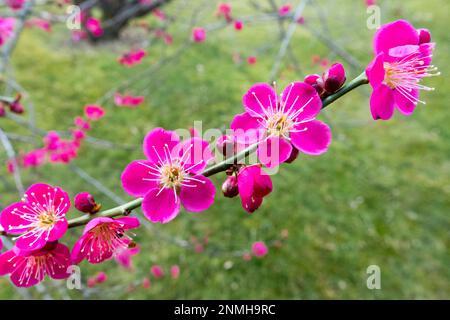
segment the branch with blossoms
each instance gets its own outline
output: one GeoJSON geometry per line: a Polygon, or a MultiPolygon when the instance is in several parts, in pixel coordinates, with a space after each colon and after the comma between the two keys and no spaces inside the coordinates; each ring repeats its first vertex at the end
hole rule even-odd
{"type": "MultiPolygon", "coordinates": [[[[373,90],[370,101],[370,110],[375,120],[389,120],[396,109],[406,115],[411,114],[419,102],[419,90],[433,90],[421,83],[423,79],[437,74],[431,62],[434,45],[427,30],[417,30],[406,21],[401,20],[382,26],[375,35],[374,44],[375,57],[364,73],[346,84],[346,73],[341,63],[334,64],[322,74],[307,75],[302,81],[293,81],[279,94],[276,87],[265,83],[254,84],[243,96],[244,112],[233,117],[229,130],[216,140],[216,152],[222,154],[222,160],[217,162],[208,142],[194,132],[185,141],[174,131],[156,128],[145,135],[143,146],[144,158],[130,162],[123,170],[121,180],[124,191],[136,199],[104,211],[89,192],[78,193],[72,201],[64,189],[43,183],[34,184],[25,191],[23,199],[6,207],[0,214],[1,234],[15,239],[14,248],[0,255],[0,275],[10,275],[11,281],[18,287],[32,287],[48,276],[54,279],[66,279],[68,266],[86,261],[97,264],[116,256],[119,251],[137,246],[130,231],[140,226],[139,218],[129,215],[134,209],[141,208],[145,218],[154,223],[168,223],[177,217],[182,207],[188,212],[202,212],[211,207],[216,199],[216,190],[209,176],[226,173],[222,189],[223,196],[231,198],[239,196],[243,209],[249,213],[255,212],[272,192],[272,181],[268,173],[296,160],[299,153],[317,156],[327,151],[332,139],[331,130],[327,124],[316,119],[323,109],[361,85],[370,84],[373,90]],[[62,241],[68,229],[84,226],[83,234],[70,250],[62,241]],[[69,220],[65,217],[73,204],[77,210],[86,214],[69,220]],[[255,154],[257,159],[247,160],[255,154]]],[[[44,152],[57,151],[46,155],[64,161],[78,145],[61,140],[59,136],[52,134],[46,136],[44,152]],[[64,145],[68,146],[69,152],[58,153],[64,145]]],[[[99,120],[105,111],[97,105],[86,106],[85,114],[89,121],[78,117],[74,124],[80,129],[70,142],[82,140],[91,120],[99,120]]],[[[145,58],[145,53],[139,50],[122,56],[118,61],[125,66],[133,66],[145,58]]],[[[242,27],[242,21],[232,18],[230,6],[219,6],[218,14],[228,24],[232,23],[237,31],[242,27]]],[[[141,103],[137,97],[119,95],[114,96],[117,105],[132,105],[141,103]]],[[[207,29],[194,27],[191,37],[195,43],[205,42],[207,29]]],[[[293,29],[289,28],[284,37],[279,51],[280,61],[286,52],[293,29]]],[[[301,6],[294,15],[294,22],[300,18],[301,6]]],[[[279,16],[286,15],[290,8],[280,9],[279,16]]],[[[4,103],[14,102],[5,96],[4,103]]],[[[276,63],[273,74],[277,73],[278,67],[276,63]]]]}

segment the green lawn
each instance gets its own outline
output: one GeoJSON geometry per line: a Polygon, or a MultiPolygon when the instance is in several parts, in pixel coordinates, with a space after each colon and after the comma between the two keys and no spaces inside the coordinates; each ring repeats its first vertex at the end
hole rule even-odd
{"type": "MultiPolygon", "coordinates": [[[[190,214],[183,211],[171,224],[140,228],[135,234],[142,251],[134,260],[136,272],[125,271],[112,261],[96,266],[81,263],[83,280],[101,270],[109,275],[108,281],[92,290],[66,291],[64,283],[43,282],[53,298],[186,299],[208,298],[363,299],[448,298],[450,294],[449,278],[450,146],[450,116],[447,104],[450,96],[447,78],[449,71],[448,2],[443,0],[382,1],[382,23],[405,17],[416,26],[429,28],[437,45],[434,61],[443,75],[426,81],[437,90],[423,95],[428,105],[418,107],[413,116],[407,118],[397,114],[390,122],[375,122],[371,120],[368,100],[369,88],[360,88],[328,107],[320,117],[333,128],[333,141],[328,153],[320,157],[300,156],[295,163],[282,166],[279,174],[273,176],[274,190],[258,211],[251,215],[244,212],[238,199],[222,198],[219,189],[225,175],[214,175],[218,198],[212,208],[201,214],[190,214]],[[252,241],[263,240],[269,243],[279,239],[282,229],[289,229],[289,236],[280,248],[272,246],[267,258],[245,262],[238,253],[250,248],[252,241]],[[150,290],[138,285],[149,272],[151,264],[161,264],[167,271],[172,264],[181,266],[181,278],[153,280],[150,290]],[[201,255],[167,240],[201,238],[209,234],[209,243],[201,255]],[[381,267],[382,290],[369,290],[366,286],[366,268],[373,264],[381,267]]],[[[146,103],[136,109],[118,108],[109,100],[102,105],[107,109],[107,116],[95,125],[90,136],[137,147],[131,150],[119,147],[105,148],[86,143],[74,163],[121,197],[130,199],[121,188],[120,173],[129,161],[143,157],[140,146],[145,133],[158,125],[168,129],[187,128],[200,119],[204,128],[225,128],[236,113],[242,112],[241,95],[255,82],[267,81],[279,47],[277,24],[271,23],[246,25],[240,34],[230,28],[209,34],[205,43],[188,47],[182,54],[156,71],[139,76],[129,89],[132,94],[146,95],[146,103]],[[236,50],[244,56],[256,54],[259,62],[254,66],[233,64],[232,55],[236,50]]],[[[69,44],[67,30],[57,27],[51,36],[38,30],[26,30],[12,59],[17,79],[33,99],[38,127],[47,130],[67,130],[86,103],[93,103],[113,87],[143,71],[159,60],[164,50],[174,53],[188,35],[182,22],[170,29],[174,36],[174,45],[168,49],[157,43],[149,47],[149,56],[142,65],[131,69],[122,68],[116,61],[117,56],[129,48],[129,43],[104,44],[95,48],[69,44]]],[[[365,65],[372,59],[371,42],[373,31],[366,28],[366,13],[363,1],[328,1],[318,1],[328,21],[328,36],[365,65]]],[[[25,186],[40,181],[61,186],[72,195],[89,189],[106,208],[114,206],[114,202],[82,179],[67,166],[47,165],[35,170],[25,170],[22,174],[25,186]]],[[[317,53],[334,61],[341,60],[303,26],[299,26],[292,40],[292,50],[305,74],[321,72],[310,60],[317,53]]],[[[1,167],[0,205],[18,200],[12,177],[1,167]]],[[[302,78],[286,63],[282,64],[278,87],[302,78]]],[[[315,6],[308,6],[305,15],[307,27],[322,32],[315,6]]],[[[0,299],[21,297],[5,278],[0,278],[0,299]]],[[[29,135],[29,131],[1,118],[0,122],[5,131],[29,135]]],[[[201,11],[199,25],[215,20],[211,15],[214,5],[201,11]]],[[[233,0],[237,16],[251,14],[252,9],[233,0]]],[[[32,144],[14,141],[16,151],[32,149],[32,144]]],[[[344,61],[350,80],[364,70],[353,69],[344,61]]],[[[66,238],[71,246],[81,229],[66,238]]],[[[37,289],[27,291],[35,298],[43,297],[37,289]]],[[[166,10],[174,13],[177,8],[174,4],[166,10]]],[[[4,151],[0,151],[0,161],[5,159],[4,151]]],[[[70,217],[79,215],[73,210],[70,217]]]]}

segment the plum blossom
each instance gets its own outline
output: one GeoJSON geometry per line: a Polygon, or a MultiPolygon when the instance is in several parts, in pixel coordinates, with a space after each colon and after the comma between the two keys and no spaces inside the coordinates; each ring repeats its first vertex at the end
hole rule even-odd
{"type": "Polygon", "coordinates": [[[247,59],[247,63],[250,65],[252,65],[256,64],[257,60],[256,56],[249,56],[247,59]]]}
{"type": "Polygon", "coordinates": [[[192,40],[195,42],[200,43],[205,41],[206,37],[206,32],[204,28],[198,27],[194,27],[192,31],[192,40]]]}
{"type": "Polygon", "coordinates": [[[281,6],[278,11],[279,16],[283,17],[284,16],[288,15],[289,14],[291,9],[291,5],[290,4],[286,4],[282,6],[281,6]]]}
{"type": "Polygon", "coordinates": [[[0,46],[2,46],[12,35],[14,30],[15,24],[16,19],[9,17],[0,17],[0,46]]]}
{"type": "Polygon", "coordinates": [[[115,259],[117,263],[126,269],[131,269],[133,268],[132,261],[132,256],[137,255],[140,251],[140,247],[136,245],[130,247],[122,249],[119,249],[115,256],[115,259]]]}
{"type": "Polygon", "coordinates": [[[114,219],[107,217],[99,217],[91,220],[86,226],[80,239],[75,244],[71,253],[71,259],[73,263],[78,264],[85,258],[89,263],[96,264],[100,263],[111,258],[121,250],[128,248],[133,239],[126,233],[127,230],[137,228],[140,224],[138,219],[134,217],[125,217],[114,219]]]}
{"type": "Polygon", "coordinates": [[[104,31],[101,25],[101,24],[100,20],[97,19],[92,17],[88,17],[85,24],[86,29],[95,37],[100,37],[103,35],[104,31]]]}
{"type": "Polygon", "coordinates": [[[181,141],[175,132],[167,131],[162,128],[155,128],[144,138],[143,151],[147,158],[146,160],[136,160],[130,163],[123,172],[121,177],[123,189],[129,194],[136,197],[143,197],[142,209],[146,217],[153,222],[167,223],[178,215],[181,205],[189,212],[199,212],[208,209],[214,201],[215,189],[210,179],[204,177],[201,173],[213,156],[209,148],[208,142],[196,137],[181,141]]]}
{"type": "Polygon", "coordinates": [[[49,21],[44,19],[36,18],[31,18],[33,19],[29,19],[26,23],[27,26],[31,27],[35,27],[42,30],[46,32],[51,32],[51,25],[49,21]]]}
{"type": "Polygon", "coordinates": [[[13,284],[18,287],[31,287],[41,282],[46,275],[54,279],[66,279],[70,275],[66,272],[70,264],[70,253],[68,247],[62,244],[55,242],[50,242],[44,247],[40,249],[32,251],[21,251],[16,247],[0,255],[0,276],[9,275],[13,284]]]}
{"type": "Polygon", "coordinates": [[[87,118],[90,120],[96,121],[100,119],[105,115],[105,111],[101,106],[95,105],[86,105],[84,109],[84,112],[87,118]]]}
{"type": "Polygon", "coordinates": [[[242,30],[243,28],[243,22],[240,20],[236,20],[234,23],[234,29],[238,31],[242,30]]]}
{"type": "Polygon", "coordinates": [[[254,242],[251,249],[254,256],[257,257],[262,257],[268,254],[268,248],[264,242],[260,241],[257,242],[254,242]]]}
{"type": "Polygon", "coordinates": [[[142,60],[146,55],[146,54],[145,50],[141,49],[140,50],[132,51],[128,53],[123,54],[118,60],[120,64],[130,67],[140,63],[142,60]]]}
{"type": "Polygon", "coordinates": [[[23,6],[26,1],[27,0],[6,0],[5,2],[10,8],[14,10],[18,10],[22,9],[23,6]]]}
{"type": "Polygon", "coordinates": [[[135,107],[143,103],[145,98],[143,96],[139,96],[123,95],[117,92],[114,96],[114,101],[117,106],[122,107],[135,107]]]}
{"type": "Polygon", "coordinates": [[[227,22],[231,22],[233,20],[231,16],[232,9],[231,4],[227,3],[219,3],[217,8],[216,15],[216,16],[221,17],[223,17],[227,22]]]}
{"type": "Polygon", "coordinates": [[[248,213],[252,213],[259,208],[263,201],[263,198],[270,194],[272,190],[272,182],[269,175],[262,170],[260,165],[253,165],[249,166],[243,166],[239,171],[237,175],[238,192],[241,199],[242,206],[248,213]]]}
{"type": "Polygon", "coordinates": [[[82,212],[89,213],[93,214],[99,211],[101,207],[101,205],[96,203],[94,198],[90,193],[86,192],[80,192],[75,196],[74,201],[74,205],[76,209],[82,212]]]}
{"type": "Polygon", "coordinates": [[[230,126],[235,133],[238,140],[249,144],[258,142],[257,154],[260,161],[269,168],[273,168],[289,159],[294,147],[306,154],[313,155],[320,155],[327,151],[331,138],[331,132],[328,126],[324,123],[315,119],[321,110],[322,102],[315,89],[306,83],[294,82],[287,86],[279,99],[273,87],[263,83],[254,84],[243,97],[244,113],[235,116],[230,126]]]}
{"type": "Polygon", "coordinates": [[[158,265],[153,265],[150,270],[150,271],[155,278],[158,279],[164,277],[164,271],[162,267],[158,265]]]}
{"type": "Polygon", "coordinates": [[[421,84],[422,79],[437,75],[435,66],[431,65],[432,55],[435,44],[429,42],[431,38],[428,31],[423,29],[416,30],[410,23],[404,20],[398,20],[384,25],[376,32],[373,42],[375,57],[365,71],[373,90],[370,101],[371,112],[373,119],[387,120],[391,118],[396,107],[403,114],[408,116],[413,113],[418,103],[426,104],[419,97],[419,90],[430,91],[435,89],[421,84]]]}
{"type": "Polygon", "coordinates": [[[173,265],[172,267],[171,265],[170,272],[172,279],[178,279],[178,278],[180,274],[180,267],[177,265],[173,265]]]}
{"type": "Polygon", "coordinates": [[[65,215],[70,207],[70,199],[67,193],[59,187],[53,187],[47,184],[37,183],[27,189],[21,202],[14,203],[4,209],[0,216],[0,223],[5,231],[10,234],[18,235],[15,245],[19,250],[36,250],[44,247],[47,242],[55,241],[61,238],[66,232],[68,225],[65,215]]]}

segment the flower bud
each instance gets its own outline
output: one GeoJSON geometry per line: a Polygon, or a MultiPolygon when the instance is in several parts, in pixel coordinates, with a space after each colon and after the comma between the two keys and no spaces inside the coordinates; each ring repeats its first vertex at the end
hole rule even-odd
{"type": "Polygon", "coordinates": [[[417,31],[419,35],[419,45],[425,43],[429,43],[431,40],[431,35],[428,29],[418,29],[417,31]]]}
{"type": "Polygon", "coordinates": [[[339,63],[335,63],[324,73],[322,77],[324,84],[324,88],[327,93],[333,93],[335,92],[345,83],[346,79],[345,71],[343,65],[339,63]]]}
{"type": "Polygon", "coordinates": [[[97,284],[105,282],[108,278],[105,272],[100,272],[95,276],[95,280],[97,284]]]}
{"type": "Polygon", "coordinates": [[[24,113],[24,108],[20,102],[21,101],[16,100],[15,101],[11,103],[9,107],[10,107],[10,111],[17,114],[21,114],[24,113]]]}
{"type": "Polygon", "coordinates": [[[101,205],[96,203],[93,196],[90,193],[86,192],[81,192],[76,195],[74,200],[76,209],[82,212],[89,213],[93,214],[99,211],[101,207],[101,205]]]}
{"type": "Polygon", "coordinates": [[[223,195],[226,197],[232,198],[238,195],[239,194],[238,185],[238,181],[236,176],[234,175],[230,175],[232,176],[228,176],[224,183],[223,182],[222,189],[223,195]]]}
{"type": "Polygon", "coordinates": [[[323,86],[324,87],[323,81],[320,75],[316,74],[310,74],[312,75],[308,75],[304,78],[304,82],[312,86],[317,92],[320,96],[323,92],[324,90],[323,86]]]}

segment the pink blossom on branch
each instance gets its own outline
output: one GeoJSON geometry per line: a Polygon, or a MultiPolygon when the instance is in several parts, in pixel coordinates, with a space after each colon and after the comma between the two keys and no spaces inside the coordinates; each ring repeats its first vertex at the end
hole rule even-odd
{"type": "Polygon", "coordinates": [[[252,254],[256,257],[262,257],[268,254],[268,248],[264,242],[260,241],[257,242],[254,242],[252,246],[252,254]]]}
{"type": "Polygon", "coordinates": [[[426,103],[418,98],[420,90],[429,91],[434,89],[421,84],[422,79],[432,76],[439,75],[439,73],[434,73],[437,69],[431,65],[432,55],[434,44],[429,42],[431,38],[424,30],[416,30],[408,21],[400,20],[384,25],[376,32],[373,42],[375,57],[365,71],[373,90],[370,101],[370,106],[373,119],[387,120],[391,118],[396,107],[403,115],[410,116],[418,103],[426,103]]]}
{"type": "Polygon", "coordinates": [[[65,216],[70,207],[70,200],[68,195],[65,191],[58,187],[53,187],[46,184],[39,183],[31,186],[25,193],[22,201],[14,203],[7,207],[1,212],[0,219],[0,223],[4,230],[9,234],[18,235],[15,245],[18,249],[28,251],[43,248],[47,242],[55,241],[61,238],[66,232],[68,225],[65,216]]]}
{"type": "Polygon", "coordinates": [[[84,109],[84,112],[86,117],[91,120],[96,121],[100,119],[105,115],[105,111],[101,106],[95,105],[86,105],[84,109]]]}
{"type": "Polygon", "coordinates": [[[204,28],[198,27],[194,27],[192,31],[192,40],[195,42],[200,43],[205,41],[206,37],[206,31],[204,28]]]}
{"type": "Polygon", "coordinates": [[[132,256],[137,255],[140,251],[140,247],[136,245],[127,248],[121,249],[118,250],[115,256],[115,259],[117,263],[126,269],[133,269],[132,259],[132,256]]]}
{"type": "Polygon", "coordinates": [[[101,25],[101,24],[100,20],[97,19],[92,17],[88,17],[90,18],[87,18],[85,26],[88,31],[95,37],[100,37],[103,35],[104,31],[101,25]]]}
{"type": "Polygon", "coordinates": [[[153,222],[167,223],[177,216],[182,204],[188,212],[200,212],[209,208],[214,201],[215,189],[210,179],[205,177],[200,174],[213,157],[212,153],[209,148],[208,142],[195,137],[181,142],[176,133],[159,128],[155,128],[144,138],[143,151],[148,159],[132,161],[124,170],[121,177],[123,189],[129,194],[136,197],[143,197],[142,209],[146,217],[153,222]]]}
{"type": "Polygon", "coordinates": [[[146,55],[146,54],[145,50],[141,49],[140,50],[132,51],[128,53],[123,54],[118,60],[120,64],[130,67],[140,63],[142,60],[146,55]]]}
{"type": "Polygon", "coordinates": [[[69,249],[65,245],[53,242],[40,249],[33,251],[21,251],[16,247],[0,255],[0,276],[9,275],[13,284],[18,287],[31,287],[41,282],[46,275],[54,279],[66,279],[70,275],[66,272],[70,264],[70,254],[69,249]]]}
{"type": "Polygon", "coordinates": [[[145,98],[143,96],[139,96],[123,95],[119,93],[115,93],[114,97],[114,101],[117,106],[124,107],[135,107],[143,103],[145,98]]]}
{"type": "Polygon", "coordinates": [[[151,274],[157,279],[164,277],[164,271],[162,267],[158,265],[153,265],[150,269],[151,274]]]}

